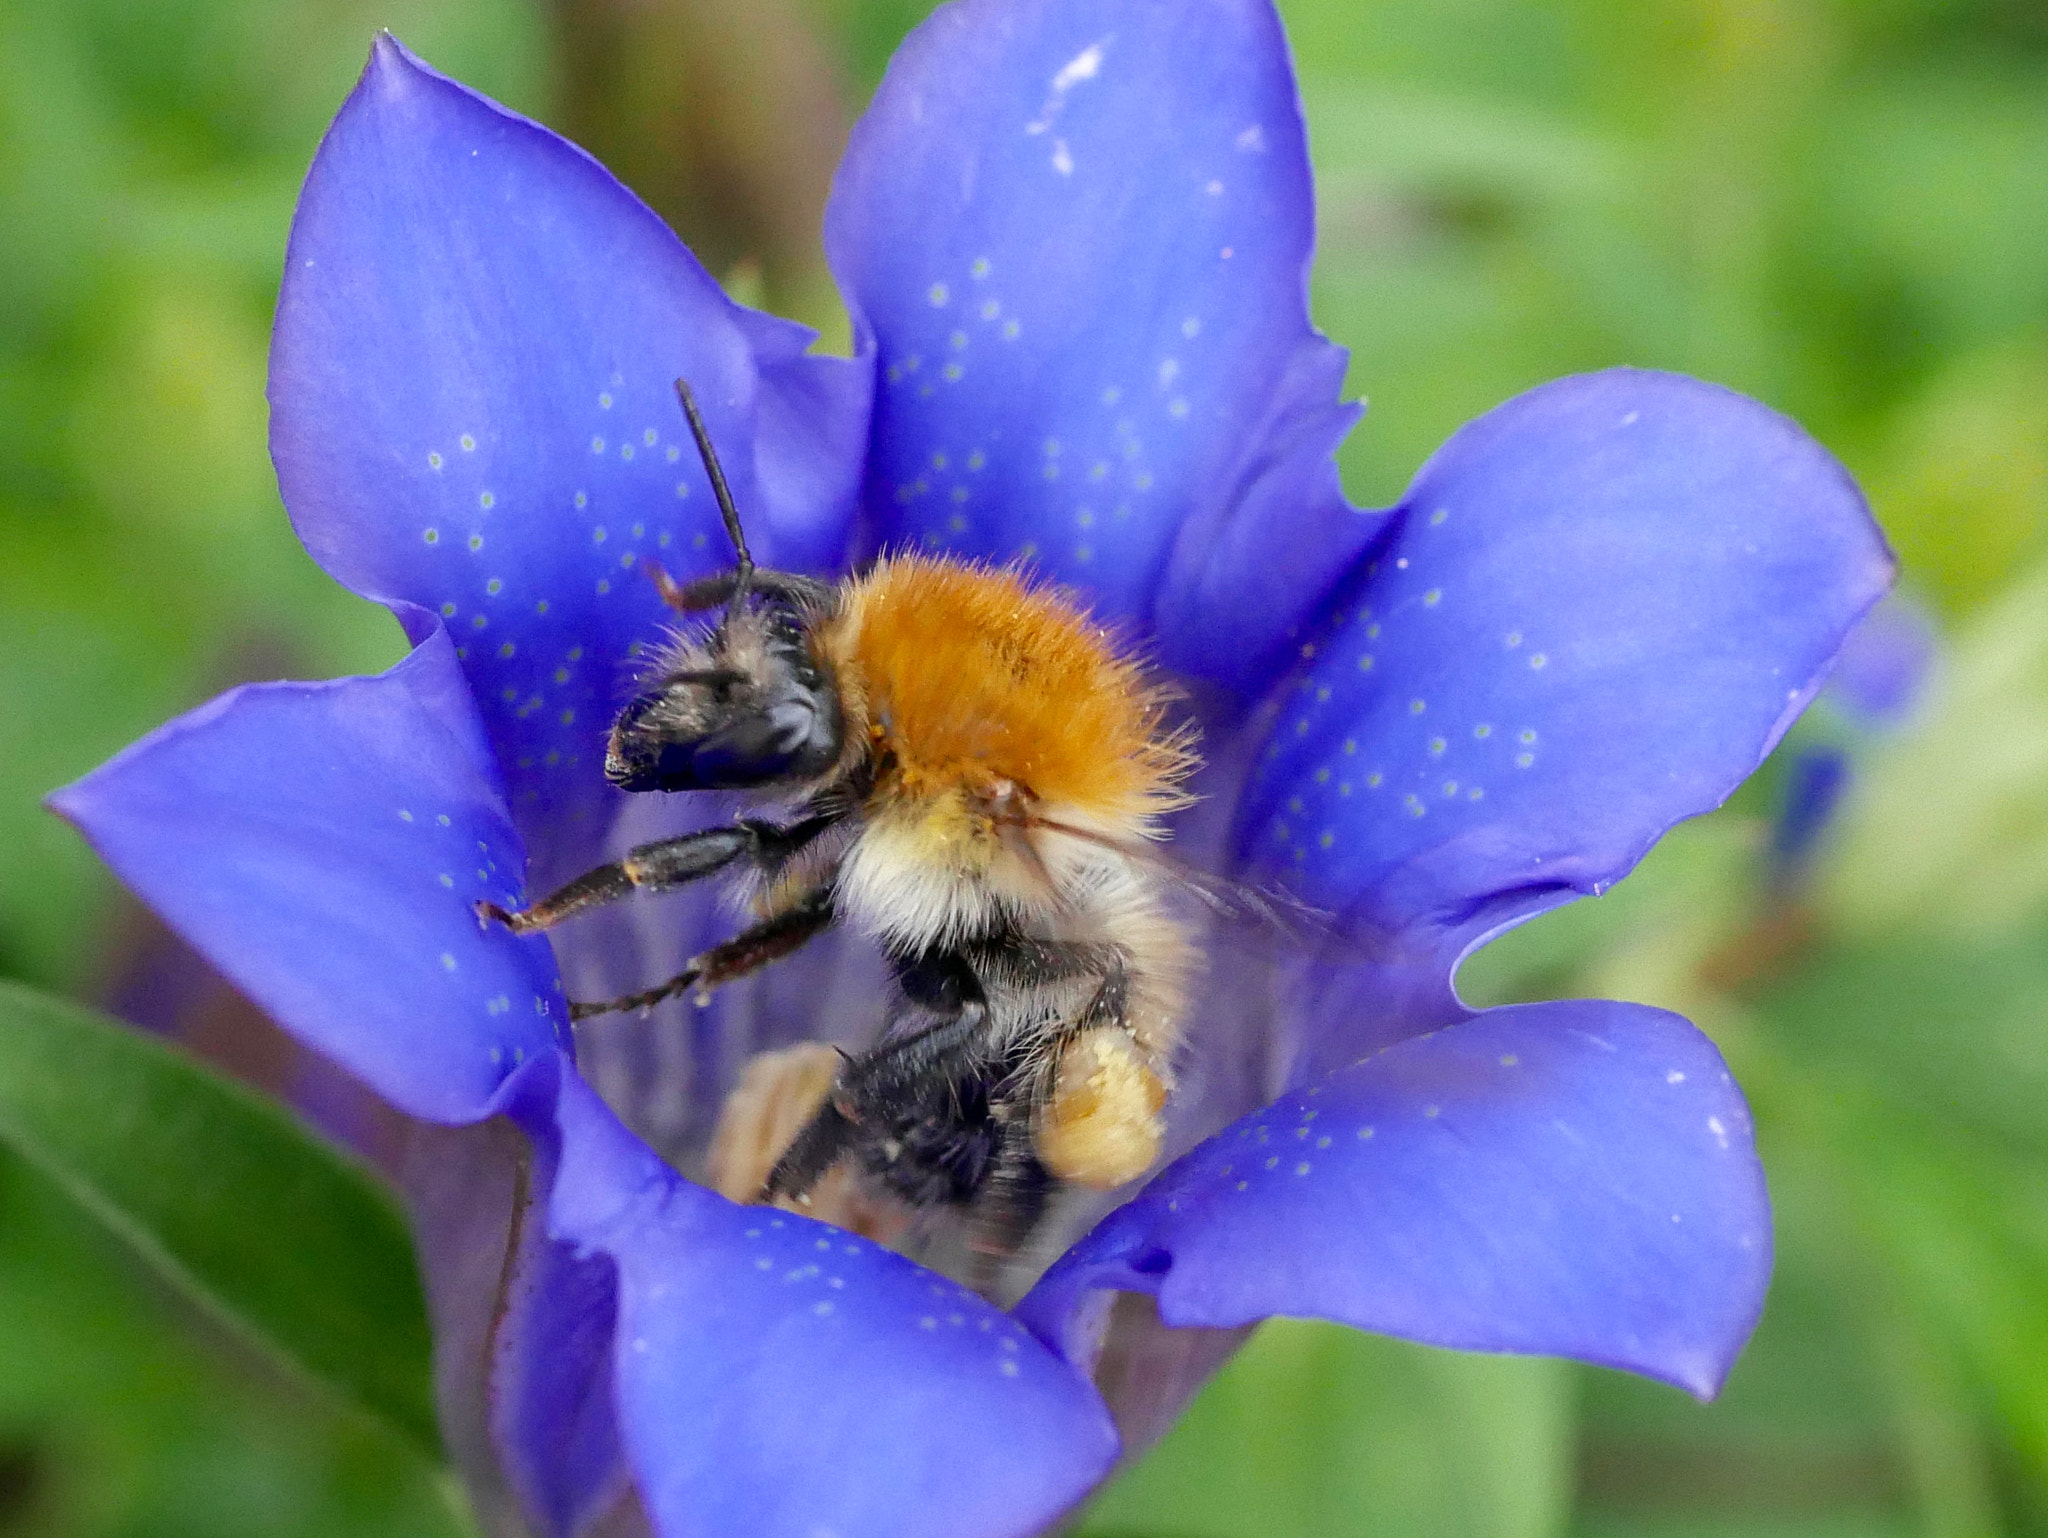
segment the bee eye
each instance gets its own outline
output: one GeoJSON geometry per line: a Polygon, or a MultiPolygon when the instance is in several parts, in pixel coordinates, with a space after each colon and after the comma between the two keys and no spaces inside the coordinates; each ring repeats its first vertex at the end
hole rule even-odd
{"type": "Polygon", "coordinates": [[[690,747],[691,771],[708,788],[729,788],[758,784],[803,770],[802,765],[819,730],[819,713],[815,702],[805,697],[784,697],[759,710],[747,712],[690,747]]]}
{"type": "Polygon", "coordinates": [[[809,681],[786,677],[764,700],[755,690],[740,690],[745,675],[727,671],[710,671],[665,680],[660,692],[641,696],[623,709],[613,727],[605,771],[611,782],[629,791],[740,788],[822,773],[838,757],[841,719],[832,698],[809,681]]]}

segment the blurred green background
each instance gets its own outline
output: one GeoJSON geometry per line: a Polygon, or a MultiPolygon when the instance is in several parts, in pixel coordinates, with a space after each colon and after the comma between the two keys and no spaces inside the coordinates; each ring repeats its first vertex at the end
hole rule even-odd
{"type": "MultiPolygon", "coordinates": [[[[1727,382],[1799,417],[1857,472],[1942,640],[1920,708],[1891,730],[1817,711],[1778,756],[1820,746],[1850,757],[1853,787],[1812,861],[1789,871],[1768,855],[1787,771],[1775,762],[1724,811],[1678,830],[1628,883],[1508,937],[1466,970],[1474,1001],[1601,994],[1681,1008],[1717,1037],[1752,1095],[1779,1213],[1780,1267],[1765,1324],[1717,1406],[1593,1368],[1435,1353],[1311,1325],[1270,1325],[1083,1525],[1102,1538],[1437,1534],[1500,1538],[2048,1534],[2048,6],[2021,0],[1288,0],[1323,204],[1314,306],[1373,408],[1343,454],[1352,494],[1383,503],[1455,425],[1549,376],[1623,361],[1727,382]]],[[[439,66],[588,143],[667,214],[737,291],[844,336],[816,246],[818,206],[847,124],[923,3],[901,0],[0,0],[0,975],[118,1003],[162,945],[39,796],[237,678],[370,670],[399,655],[395,626],[321,577],[289,536],[264,451],[267,323],[297,182],[380,25],[439,66]]],[[[461,1501],[385,1434],[281,1376],[154,1283],[36,1175],[0,1157],[0,1535],[461,1534],[461,1501]]]]}

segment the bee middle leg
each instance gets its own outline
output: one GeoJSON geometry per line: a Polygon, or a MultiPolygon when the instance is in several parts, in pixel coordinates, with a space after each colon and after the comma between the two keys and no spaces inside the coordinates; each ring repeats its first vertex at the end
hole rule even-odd
{"type": "Polygon", "coordinates": [[[971,1072],[980,1050],[986,1022],[986,1005],[980,999],[964,1000],[956,1014],[848,1060],[818,1110],[777,1161],[760,1193],[761,1201],[785,1197],[800,1199],[868,1130],[885,1127],[900,1119],[907,1104],[934,1082],[953,1083],[971,1072]]]}
{"type": "Polygon", "coordinates": [[[936,1020],[919,1030],[890,1039],[845,1062],[824,1101],[774,1165],[758,1199],[793,1198],[799,1200],[844,1156],[862,1142],[882,1146],[925,1119],[923,1100],[937,1090],[957,1102],[959,1086],[972,1081],[983,1053],[989,1004],[968,957],[953,949],[938,949],[897,960],[897,982],[909,1004],[936,1020]]]}
{"type": "Polygon", "coordinates": [[[795,906],[751,926],[737,936],[693,957],[684,970],[652,989],[603,1001],[570,1003],[572,1022],[611,1012],[647,1010],[669,998],[695,990],[706,994],[713,988],[749,974],[797,950],[833,923],[835,914],[829,889],[818,889],[795,906]]]}

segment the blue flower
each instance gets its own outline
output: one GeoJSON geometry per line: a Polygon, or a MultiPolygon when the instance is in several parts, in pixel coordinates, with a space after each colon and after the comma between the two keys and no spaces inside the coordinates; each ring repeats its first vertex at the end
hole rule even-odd
{"type": "MultiPolygon", "coordinates": [[[[1794,425],[1736,394],[1670,375],[1617,369],[1536,389],[1457,433],[1391,510],[1348,506],[1331,455],[1359,411],[1337,398],[1346,360],[1306,320],[1312,187],[1288,56],[1268,0],[964,0],[909,39],[852,140],[826,230],[860,343],[854,361],[809,356],[805,331],[732,304],[662,224],[582,152],[380,43],[313,165],[292,236],[272,358],[273,450],[294,527],[334,577],[398,615],[415,649],[383,676],[242,688],[155,733],[56,799],[120,874],[275,1019],[461,1149],[481,1148],[502,1115],[526,1135],[532,1204],[505,1269],[422,1227],[443,1315],[490,1327],[491,1429],[505,1474],[539,1527],[569,1533],[634,1487],[661,1534],[1028,1534],[1056,1518],[1110,1469],[1119,1436],[1090,1376],[1116,1290],[1152,1295],[1123,1357],[1166,1361],[1177,1330],[1307,1314],[1457,1347],[1571,1354],[1713,1393],[1757,1316],[1769,1268],[1769,1216],[1744,1104],[1711,1043],[1670,1013],[1603,1001],[1467,1010],[1450,985],[1459,958],[1507,927],[1618,880],[1671,822],[1717,805],[1805,707],[1849,626],[1889,582],[1890,560],[1846,475],[1794,425]],[[569,1030],[564,1000],[644,987],[732,922],[699,892],[621,908],[541,938],[478,925],[476,900],[514,904],[633,842],[717,815],[695,799],[624,798],[603,783],[600,746],[636,646],[661,628],[645,557],[689,577],[727,558],[669,383],[694,382],[763,561],[828,574],[903,542],[1034,565],[1079,591],[1185,683],[1207,734],[1206,800],[1182,825],[1182,850],[1233,876],[1285,884],[1334,917],[1337,939],[1301,960],[1218,936],[1172,1118],[1172,1165],[1076,1241],[1009,1312],[878,1245],[802,1217],[732,1204],[689,1180],[720,1102],[752,1052],[803,1037],[852,1038],[870,1018],[876,966],[852,941],[829,942],[704,1009],[569,1030]]],[[[1118,1412],[1142,1432],[1190,1383],[1170,1373],[1118,1412]]]]}
{"type": "Polygon", "coordinates": [[[1810,877],[1812,865],[1856,778],[1859,761],[1874,744],[1903,729],[1912,719],[1936,670],[1937,635],[1930,616],[1906,595],[1895,594],[1868,612],[1845,639],[1826,687],[1796,746],[1788,746],[1768,853],[1767,881],[1774,898],[1790,901],[1810,877]]]}

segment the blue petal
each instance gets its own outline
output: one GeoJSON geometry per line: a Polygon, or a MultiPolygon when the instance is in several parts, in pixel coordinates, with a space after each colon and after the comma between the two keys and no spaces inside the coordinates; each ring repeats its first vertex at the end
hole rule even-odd
{"type": "Polygon", "coordinates": [[[1089,1382],[982,1299],[866,1240],[795,1215],[735,1205],[681,1179],[624,1129],[580,1078],[564,1072],[552,1095],[541,1095],[540,1074],[523,1081],[515,1115],[538,1141],[557,1140],[560,1164],[549,1207],[550,1233],[618,1264],[615,1372],[621,1426],[644,1501],[663,1537],[804,1538],[825,1531],[847,1538],[1017,1538],[1039,1531],[1101,1478],[1116,1456],[1115,1430],[1089,1382]]]}
{"type": "Polygon", "coordinates": [[[1874,731],[1893,730],[1905,724],[1919,704],[1936,665],[1939,639],[1932,617],[1917,603],[1903,594],[1894,594],[1864,617],[1848,636],[1829,680],[1825,699],[1857,726],[1874,731]]]}
{"type": "Polygon", "coordinates": [[[523,856],[449,639],[436,629],[407,659],[379,677],[242,687],[169,724],[50,799],[54,808],[78,826],[118,875],[247,995],[301,1040],[334,1058],[403,1110],[431,1121],[466,1122],[488,1115],[491,1096],[516,1065],[569,1039],[547,943],[480,925],[470,905],[479,898],[516,903],[523,856]]]}
{"type": "MultiPolygon", "coordinates": [[[[544,1531],[564,1537],[581,1533],[623,1497],[627,1478],[618,1434],[612,1364],[615,1319],[616,1269],[547,1236],[536,1212],[530,1230],[523,1234],[519,1263],[508,1284],[496,1330],[489,1393],[493,1438],[509,1480],[544,1531]]],[[[537,1170],[534,1186],[545,1193],[553,1172],[537,1170]]]]}
{"type": "MultiPolygon", "coordinates": [[[[533,1204],[544,1198],[548,1171],[536,1171],[532,1145],[506,1117],[495,1117],[478,1125],[449,1128],[398,1117],[395,1174],[406,1196],[433,1326],[436,1399],[442,1440],[484,1532],[575,1530],[557,1516],[585,1515],[625,1489],[627,1481],[615,1431],[610,1436],[609,1304],[579,1330],[575,1295],[560,1306],[533,1284],[550,1280],[531,1261],[537,1250],[557,1250],[533,1204]],[[545,1435],[550,1420],[556,1432],[540,1471],[521,1466],[518,1456],[545,1435]],[[521,1402],[529,1394],[546,1397],[547,1407],[531,1408],[521,1402]],[[531,1367],[518,1377],[507,1371],[508,1357],[531,1367]],[[595,1352],[585,1344],[589,1324],[598,1326],[595,1352]],[[567,1351],[548,1360],[549,1336],[567,1351]],[[514,1436],[520,1426],[533,1427],[533,1436],[514,1436]]],[[[552,1053],[529,1062],[499,1093],[509,1095],[525,1073],[551,1072],[552,1053]]]]}
{"type": "Polygon", "coordinates": [[[1090,1355],[1102,1288],[1152,1292],[1168,1325],[1234,1326],[1275,1314],[1320,1317],[1447,1347],[1569,1356],[1648,1374],[1705,1397],[1715,1393],[1761,1310],[1770,1268],[1770,1213],[1745,1106],[1713,1045],[1680,1017],[1638,1005],[1580,1001],[1499,1008],[1365,1059],[1279,1101],[1199,1147],[1067,1253],[1019,1307],[1019,1315],[1076,1361],[1090,1355]]]}
{"type": "Polygon", "coordinates": [[[1286,872],[1310,901],[1392,928],[1427,919],[1487,929],[1496,911],[1527,911],[1531,895],[1597,892],[1626,872],[1671,822],[1713,808],[1751,771],[1811,698],[1850,625],[1888,586],[1892,563],[1855,487],[1834,460],[1790,421],[1727,390],[1671,375],[1619,370],[1560,381],[1525,394],[1463,429],[1426,465],[1398,510],[1400,525],[1328,632],[1282,712],[1249,794],[1240,845],[1258,870],[1286,872]]]}
{"type": "Polygon", "coordinates": [[[547,880],[587,866],[617,800],[599,777],[605,733],[628,681],[631,648],[658,635],[664,613],[639,564],[657,558],[682,577],[730,563],[730,552],[671,385],[681,375],[694,383],[758,557],[767,563],[822,570],[841,558],[859,470],[869,366],[802,355],[810,333],[733,306],[662,222],[579,149],[427,69],[386,36],[323,143],[301,199],[288,254],[272,354],[273,450],[286,503],[307,547],[337,579],[365,595],[438,612],[456,639],[531,852],[547,880]]]}
{"type": "Polygon", "coordinates": [[[1308,324],[1304,288],[1313,235],[1312,182],[1282,29],[1266,0],[970,0],[941,10],[905,43],[855,134],[827,216],[827,244],[863,341],[881,363],[867,499],[877,543],[913,540],[1001,561],[1018,555],[1091,595],[1103,616],[1140,623],[1168,667],[1240,682],[1251,679],[1378,526],[1343,501],[1330,454],[1360,410],[1337,402],[1346,357],[1308,324]]]}

